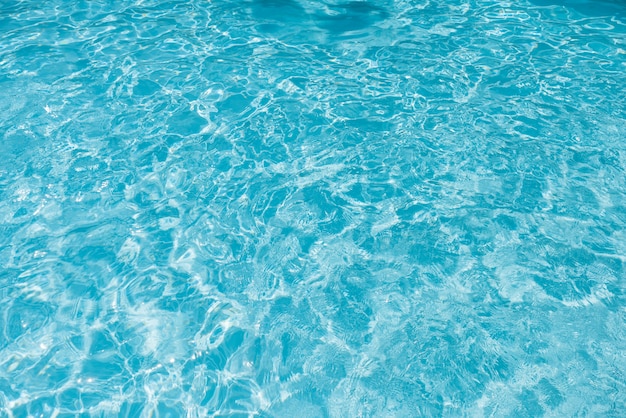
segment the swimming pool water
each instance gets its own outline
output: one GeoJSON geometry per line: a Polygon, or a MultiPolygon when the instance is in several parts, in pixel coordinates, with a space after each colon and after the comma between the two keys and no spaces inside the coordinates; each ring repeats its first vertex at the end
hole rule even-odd
{"type": "Polygon", "coordinates": [[[431,0],[63,1],[3,0],[0,13],[0,416],[121,416],[400,417],[423,416],[623,416],[626,412],[626,28],[626,5],[621,1],[553,0],[431,0]]]}

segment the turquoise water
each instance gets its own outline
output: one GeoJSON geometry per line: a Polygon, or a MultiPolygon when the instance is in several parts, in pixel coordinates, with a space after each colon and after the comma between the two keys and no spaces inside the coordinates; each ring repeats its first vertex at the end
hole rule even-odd
{"type": "Polygon", "coordinates": [[[626,57],[626,3],[618,1],[331,0],[169,1],[1,1],[0,14],[0,416],[258,417],[567,416],[622,416],[626,415],[626,57]]]}

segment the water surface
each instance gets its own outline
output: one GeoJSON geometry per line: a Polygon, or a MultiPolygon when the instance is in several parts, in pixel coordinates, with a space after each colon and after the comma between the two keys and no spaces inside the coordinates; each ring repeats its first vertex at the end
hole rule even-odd
{"type": "Polygon", "coordinates": [[[207,1],[7,1],[0,6],[0,416],[260,416],[264,417],[427,416],[622,416],[626,408],[626,194],[626,17],[624,4],[616,1],[315,1],[293,0],[207,1]]]}

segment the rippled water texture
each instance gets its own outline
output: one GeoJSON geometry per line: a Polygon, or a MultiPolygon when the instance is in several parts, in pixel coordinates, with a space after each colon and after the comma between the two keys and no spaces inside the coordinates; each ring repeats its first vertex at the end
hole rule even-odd
{"type": "Polygon", "coordinates": [[[332,0],[172,1],[1,1],[0,12],[0,416],[242,416],[280,417],[539,416],[624,416],[626,403],[626,4],[621,1],[332,0]]]}

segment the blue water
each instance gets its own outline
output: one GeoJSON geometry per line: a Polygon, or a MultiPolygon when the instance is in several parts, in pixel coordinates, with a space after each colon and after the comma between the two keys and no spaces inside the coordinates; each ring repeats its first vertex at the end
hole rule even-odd
{"type": "Polygon", "coordinates": [[[626,5],[623,1],[493,0],[253,0],[243,1],[1,0],[0,11],[0,416],[257,417],[570,416],[626,416],[626,5]]]}

